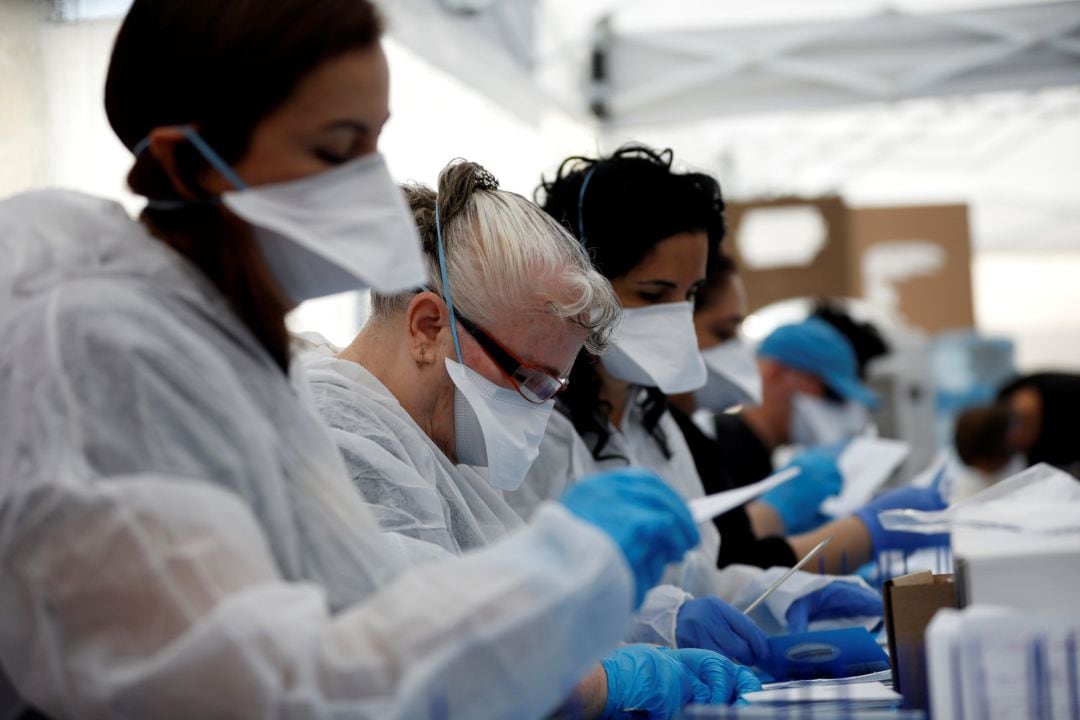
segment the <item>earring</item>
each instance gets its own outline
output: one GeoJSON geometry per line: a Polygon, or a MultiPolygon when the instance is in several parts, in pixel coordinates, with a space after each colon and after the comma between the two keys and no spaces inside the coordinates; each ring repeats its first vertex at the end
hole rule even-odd
{"type": "Polygon", "coordinates": [[[421,346],[420,351],[420,358],[416,362],[417,368],[420,369],[431,363],[426,359],[426,347],[421,346]]]}

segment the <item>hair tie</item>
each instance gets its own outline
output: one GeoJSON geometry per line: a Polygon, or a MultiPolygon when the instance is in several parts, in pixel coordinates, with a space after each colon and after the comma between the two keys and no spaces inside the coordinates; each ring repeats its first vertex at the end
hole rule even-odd
{"type": "Polygon", "coordinates": [[[494,191],[499,189],[499,181],[486,169],[482,168],[478,168],[474,177],[474,189],[489,191],[494,191]]]}

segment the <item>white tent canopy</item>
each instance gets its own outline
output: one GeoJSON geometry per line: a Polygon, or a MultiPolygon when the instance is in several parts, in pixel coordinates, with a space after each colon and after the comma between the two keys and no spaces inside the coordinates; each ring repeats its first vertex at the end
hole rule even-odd
{"type": "Polygon", "coordinates": [[[676,148],[680,159],[719,174],[731,197],[840,193],[857,203],[968,201],[973,207],[976,241],[981,248],[1059,249],[1080,247],[1080,216],[1074,188],[1080,187],[1080,2],[999,3],[926,0],[887,4],[870,0],[770,1],[741,5],[684,0],[661,2],[597,0],[397,0],[387,5],[393,34],[414,52],[463,79],[521,117],[534,122],[553,107],[591,125],[606,149],[633,139],[676,148]]]}
{"type": "Polygon", "coordinates": [[[605,23],[595,39],[594,52],[604,72],[592,82],[592,104],[604,120],[618,125],[667,124],[736,113],[786,111],[933,96],[952,96],[1003,90],[1032,89],[1080,83],[1080,3],[1055,3],[928,14],[890,10],[850,19],[620,34],[605,23]]]}
{"type": "Polygon", "coordinates": [[[970,5],[952,0],[887,5],[863,0],[806,3],[772,0],[747,8],[691,0],[619,2],[592,0],[396,0],[386,5],[393,33],[411,49],[526,117],[534,116],[538,102],[547,101],[583,117],[591,113],[608,125],[670,124],[735,113],[799,110],[864,102],[1080,85],[1080,2],[970,5]]]}

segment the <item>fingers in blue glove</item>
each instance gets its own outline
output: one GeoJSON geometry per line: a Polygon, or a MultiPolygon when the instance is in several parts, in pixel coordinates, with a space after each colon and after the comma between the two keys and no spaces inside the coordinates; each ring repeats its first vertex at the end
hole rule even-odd
{"type": "Polygon", "coordinates": [[[700,535],[685,502],[653,472],[631,468],[604,473],[587,478],[574,485],[563,495],[561,502],[572,513],[607,533],[620,548],[635,577],[636,591],[635,607],[640,604],[648,590],[656,584],[667,564],[679,561],[688,550],[698,544],[700,535]]]}
{"type": "Polygon", "coordinates": [[[809,531],[820,524],[821,517],[817,509],[825,499],[842,491],[843,479],[836,461],[829,453],[819,450],[809,450],[799,455],[786,466],[800,468],[799,475],[767,492],[759,500],[769,505],[777,512],[783,522],[786,535],[809,531]]]}
{"type": "Polygon", "coordinates": [[[746,615],[727,603],[715,597],[706,597],[686,601],[678,613],[676,625],[676,643],[681,648],[698,648],[718,652],[746,665],[756,665],[768,658],[769,648],[767,638],[758,626],[746,615]]]}
{"type": "Polygon", "coordinates": [[[909,486],[890,491],[879,496],[854,514],[866,527],[871,537],[874,552],[879,553],[889,549],[904,550],[913,550],[918,548],[948,545],[948,534],[929,535],[921,533],[885,530],[878,516],[884,510],[901,509],[912,509],[926,511],[934,511],[946,509],[947,505],[942,498],[936,484],[926,487],[909,486]]]}
{"type": "Polygon", "coordinates": [[[829,619],[868,617],[879,617],[883,615],[883,603],[879,593],[862,585],[844,580],[838,579],[829,584],[795,600],[788,609],[785,617],[790,632],[795,633],[805,632],[810,622],[829,619]]]}
{"type": "Polygon", "coordinates": [[[608,696],[603,718],[670,718],[684,706],[691,703],[714,704],[731,704],[744,692],[761,688],[753,674],[717,653],[694,649],[674,650],[644,645],[632,645],[619,649],[601,663],[607,676],[608,696]]]}
{"type": "Polygon", "coordinates": [[[708,695],[695,701],[704,704],[718,704],[729,705],[735,703],[743,693],[761,690],[761,684],[757,677],[747,668],[737,664],[720,654],[704,650],[687,649],[676,651],[682,661],[706,687],[708,695]]]}

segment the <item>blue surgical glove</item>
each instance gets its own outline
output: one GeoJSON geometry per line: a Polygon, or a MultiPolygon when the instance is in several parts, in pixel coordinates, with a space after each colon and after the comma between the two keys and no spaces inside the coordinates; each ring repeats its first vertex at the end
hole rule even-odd
{"type": "Polygon", "coordinates": [[[692,703],[705,704],[732,704],[744,693],[762,689],[753,673],[718,654],[704,650],[674,650],[646,645],[631,645],[619,649],[601,662],[607,677],[607,699],[603,719],[653,718],[663,720],[676,716],[684,706],[692,703]]]}
{"type": "Polygon", "coordinates": [[[856,512],[855,516],[866,526],[871,536],[874,552],[879,553],[888,550],[912,550],[924,547],[947,545],[949,541],[948,534],[927,534],[898,531],[889,531],[883,528],[877,514],[890,509],[912,509],[926,511],[936,511],[945,509],[947,505],[940,495],[937,481],[933,485],[926,487],[908,486],[884,493],[856,512]]]}
{"type": "Polygon", "coordinates": [[[751,619],[724,601],[713,597],[687,600],[678,613],[676,625],[676,644],[681,648],[698,648],[718,652],[746,665],[755,665],[768,658],[769,646],[765,635],[751,619]]]}
{"type": "Polygon", "coordinates": [[[877,616],[883,616],[883,604],[881,595],[876,591],[858,584],[841,580],[837,580],[798,599],[790,605],[785,614],[790,633],[806,632],[809,622],[820,620],[877,616]]]}
{"type": "Polygon", "coordinates": [[[843,481],[834,453],[827,448],[807,450],[796,457],[784,468],[797,467],[801,472],[797,476],[762,495],[759,500],[775,509],[784,524],[785,534],[790,535],[809,531],[821,524],[825,519],[818,511],[820,505],[828,497],[840,493],[843,481]]]}
{"type": "Polygon", "coordinates": [[[570,512],[607,533],[620,548],[634,576],[636,584],[635,607],[639,607],[646,593],[658,582],[666,565],[681,560],[686,551],[697,545],[701,538],[686,503],[654,473],[643,469],[628,468],[588,477],[573,486],[561,497],[561,502],[570,512]]]}

